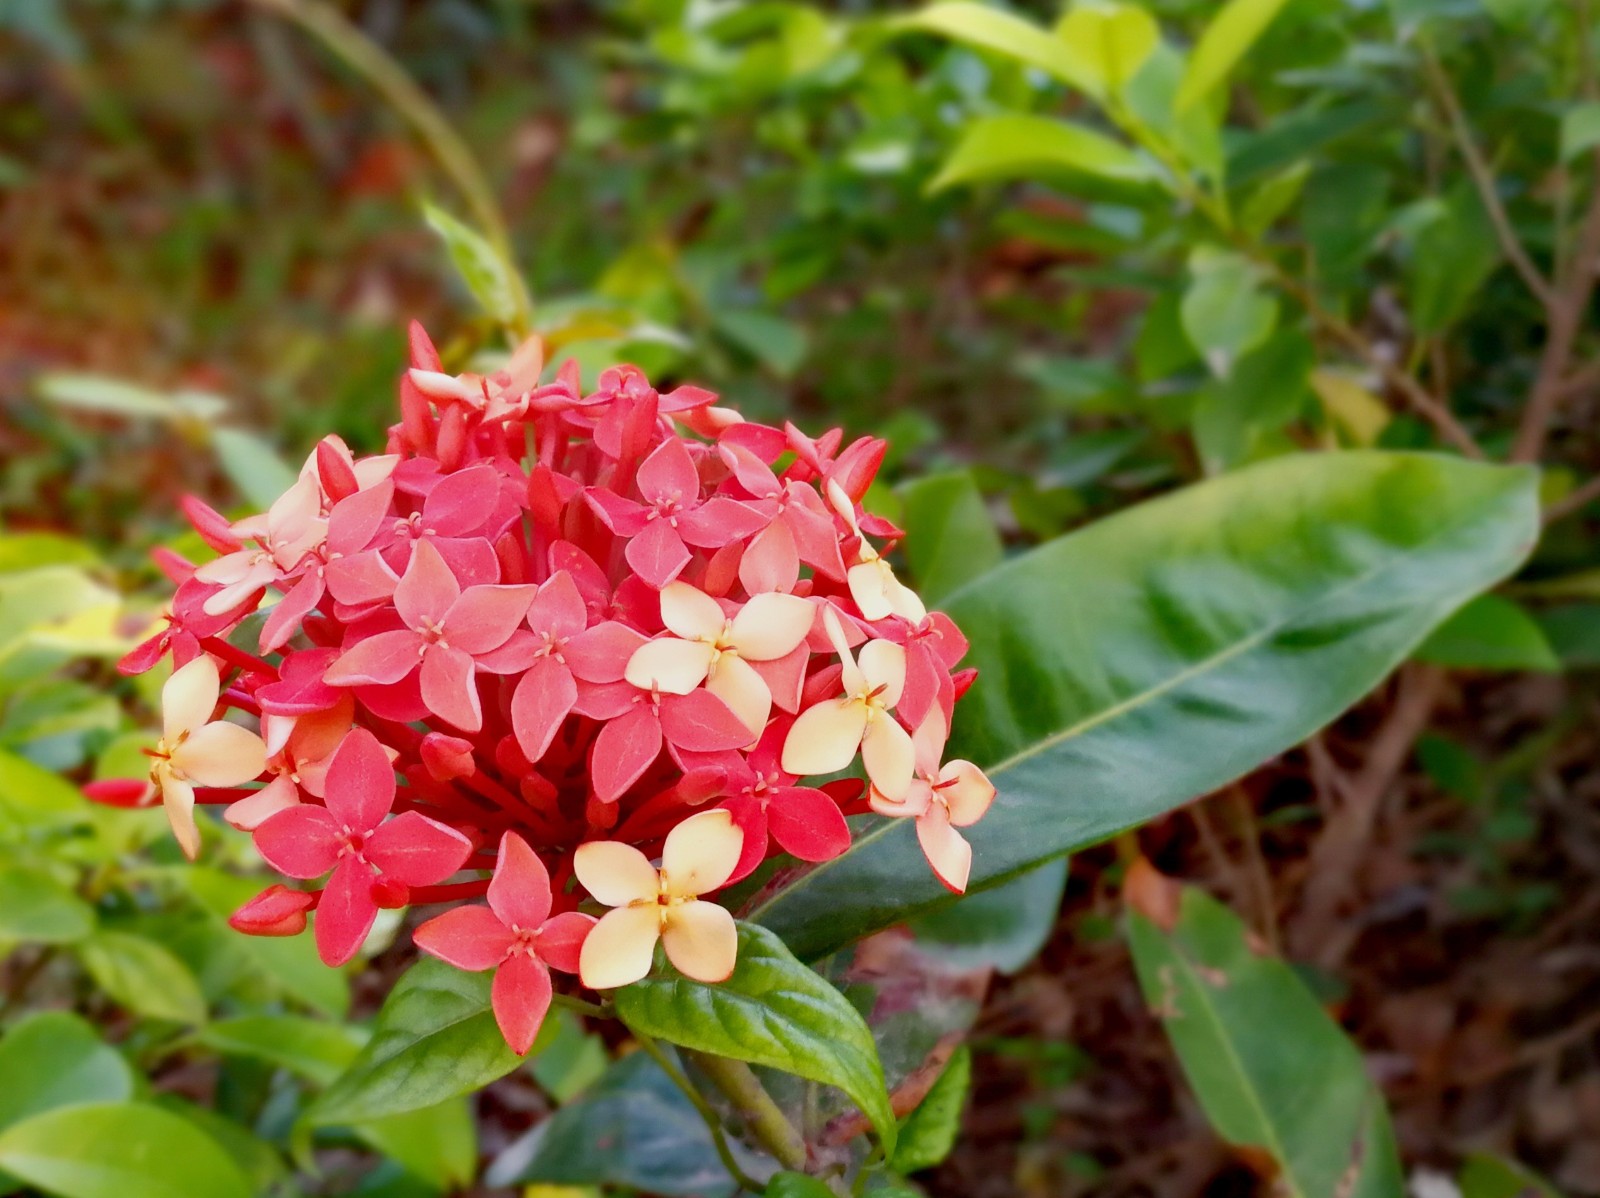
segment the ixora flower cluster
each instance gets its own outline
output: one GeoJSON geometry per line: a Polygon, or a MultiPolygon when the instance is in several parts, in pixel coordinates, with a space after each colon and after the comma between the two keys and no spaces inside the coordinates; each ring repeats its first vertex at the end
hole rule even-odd
{"type": "Polygon", "coordinates": [[[235,913],[233,927],[262,936],[299,934],[314,909],[316,946],[330,966],[352,958],[383,908],[458,903],[415,930],[419,948],[465,970],[494,970],[493,1006],[510,1046],[526,1052],[550,1002],[552,967],[601,990],[646,976],[658,941],[683,975],[718,983],[735,968],[734,918],[706,896],[749,875],[773,855],[824,862],[850,847],[849,813],[912,818],[932,869],[951,891],[964,890],[972,852],[958,830],[983,816],[995,792],[976,766],[941,758],[955,703],[974,673],[955,670],[967,643],[946,616],[929,612],[880,555],[902,533],[860,507],[885,446],[748,423],[694,386],[659,394],[635,367],[609,369],[586,395],[571,364],[542,385],[540,345],[530,341],[494,376],[446,375],[428,337],[417,327],[386,454],[358,459],[335,437],[319,444],[292,487],[263,514],[232,523],[194,499],[184,506],[216,558],[201,565],[158,554],[177,589],[161,629],[122,662],[130,674],[173,658],[148,784],[91,786],[99,800],[164,805],[180,846],[193,859],[200,846],[193,805],[214,802],[278,873],[316,887],[272,886],[235,913]],[[859,753],[867,782],[824,778],[849,770],[859,753]],[[227,716],[258,717],[259,735],[227,716]]]}

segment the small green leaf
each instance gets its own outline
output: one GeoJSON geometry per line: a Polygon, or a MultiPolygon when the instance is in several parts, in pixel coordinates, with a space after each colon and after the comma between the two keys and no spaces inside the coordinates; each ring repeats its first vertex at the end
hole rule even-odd
{"type": "Polygon", "coordinates": [[[1310,161],[1301,160],[1262,181],[1251,194],[1240,210],[1239,225],[1246,232],[1258,238],[1264,235],[1293,205],[1298,198],[1310,173],[1310,161]]]}
{"type": "Polygon", "coordinates": [[[1367,1074],[1361,1054],[1288,964],[1251,946],[1242,923],[1222,905],[1187,886],[1177,903],[1176,921],[1168,931],[1137,910],[1129,913],[1128,935],[1145,998],[1163,1024],[1208,1119],[1224,1139],[1268,1153],[1282,1170],[1279,1183],[1291,1198],[1403,1198],[1405,1186],[1384,1098],[1367,1074]]]}
{"type": "Polygon", "coordinates": [[[518,285],[513,275],[514,267],[500,256],[486,238],[436,205],[423,202],[424,220],[443,241],[451,259],[470,292],[486,314],[502,325],[513,325],[519,317],[518,285]]]}
{"type": "Polygon", "coordinates": [[[1062,120],[1026,114],[1007,114],[977,118],[969,124],[935,178],[927,186],[931,193],[961,183],[999,179],[1029,178],[1050,171],[1078,172],[1119,181],[1136,182],[1152,179],[1155,173],[1149,162],[1130,149],[1089,127],[1062,120]]]}
{"type": "Polygon", "coordinates": [[[469,1102],[463,1095],[437,1105],[353,1124],[352,1129],[358,1137],[417,1176],[446,1192],[455,1192],[471,1182],[476,1172],[478,1149],[476,1131],[469,1102]]]}
{"type": "Polygon", "coordinates": [[[490,1009],[490,975],[461,972],[435,959],[422,959],[402,976],[379,1011],[372,1038],[349,1068],[305,1113],[313,1125],[348,1124],[424,1108],[477,1090],[516,1069],[521,1059],[507,1046],[490,1009]]]}
{"type": "Polygon", "coordinates": [[[729,309],[716,312],[712,320],[720,333],[780,377],[786,379],[792,377],[803,361],[808,350],[808,339],[804,328],[796,323],[769,313],[746,309],[729,309]]]}
{"type": "Polygon", "coordinates": [[[195,1042],[224,1055],[252,1058],[285,1069],[320,1086],[330,1085],[348,1068],[360,1051],[364,1038],[349,1026],[294,1016],[261,1014],[241,1016],[211,1023],[195,1034],[195,1042]]]}
{"type": "Polygon", "coordinates": [[[896,21],[896,28],[935,33],[975,47],[996,52],[1042,71],[1069,86],[1088,92],[1097,90],[1097,79],[1090,65],[1063,40],[1040,27],[988,5],[957,0],[946,0],[896,21]]]}
{"type": "Polygon", "coordinates": [[[1520,1164],[1487,1154],[1475,1154],[1468,1157],[1458,1178],[1460,1198],[1561,1198],[1560,1193],[1549,1183],[1520,1164]]]}
{"type": "Polygon", "coordinates": [[[1560,159],[1565,162],[1587,151],[1600,147],[1600,101],[1589,101],[1574,105],[1563,114],[1560,133],[1560,159]]]}
{"type": "Polygon", "coordinates": [[[84,966],[101,989],[116,1002],[147,1017],[194,1024],[205,1022],[206,1005],[194,974],[179,958],[159,943],[139,935],[114,931],[100,931],[73,946],[84,966]]]}
{"type": "Polygon", "coordinates": [[[1223,83],[1236,65],[1283,8],[1285,0],[1229,0],[1211,20],[1196,45],[1175,102],[1178,112],[1187,109],[1207,96],[1214,88],[1223,83]]]}
{"type": "Polygon", "coordinates": [[[890,1163],[896,1172],[907,1174],[933,1167],[944,1161],[954,1147],[971,1084],[972,1060],[970,1047],[963,1043],[954,1053],[942,1073],[923,1099],[902,1124],[899,1142],[890,1163]]]}
{"type": "Polygon", "coordinates": [[[296,482],[296,473],[268,444],[255,434],[234,428],[218,427],[211,429],[212,442],[223,470],[240,494],[251,504],[264,511],[296,482]]]}
{"type": "Polygon", "coordinates": [[[1003,555],[1002,543],[970,471],[955,471],[921,477],[898,488],[903,507],[901,522],[908,534],[903,546],[920,595],[931,604],[1000,563],[1003,555]]]}
{"type": "Polygon", "coordinates": [[[134,1096],[135,1074],[121,1054],[103,1042],[94,1028],[78,1016],[65,1012],[45,1012],[26,1017],[0,1037],[0,1077],[7,1081],[0,1089],[0,1129],[54,1108],[89,1103],[122,1101],[134,1096]]]}
{"type": "Polygon", "coordinates": [[[1109,2],[1105,0],[1078,0],[1057,25],[1056,34],[1088,68],[1095,83],[1095,94],[1116,93],[1134,77],[1160,44],[1160,32],[1155,20],[1147,10],[1135,4],[1109,2]]]}
{"type": "Polygon", "coordinates": [[[1469,602],[1435,630],[1416,650],[1416,659],[1452,668],[1557,672],[1562,664],[1540,625],[1521,605],[1503,596],[1486,593],[1469,602]]]}
{"type": "Polygon", "coordinates": [[[1419,335],[1438,334],[1461,319],[1502,258],[1493,226],[1474,188],[1462,183],[1437,205],[1412,242],[1406,273],[1407,297],[1413,326],[1419,335]]]}
{"type": "Polygon", "coordinates": [[[784,1171],[776,1174],[769,1180],[764,1193],[766,1198],[836,1198],[835,1192],[825,1183],[814,1177],[798,1172],[784,1171]]]}
{"type": "Polygon", "coordinates": [[[43,871],[27,868],[0,868],[0,941],[61,944],[82,940],[94,930],[95,913],[92,907],[68,888],[43,871]]]}
{"type": "Polygon", "coordinates": [[[756,925],[740,924],[737,967],[729,979],[713,986],[686,978],[664,964],[651,977],[615,992],[617,1015],[635,1030],[691,1049],[772,1068],[844,1090],[874,1125],[887,1152],[893,1150],[896,1126],[872,1034],[859,1013],[835,988],[795,958],[775,934],[756,925]]]}
{"type": "Polygon", "coordinates": [[[41,375],[35,383],[40,396],[51,403],[75,410],[101,414],[170,420],[181,416],[181,409],[175,404],[171,395],[109,376],[64,372],[41,375]]]}
{"type": "Polygon", "coordinates": [[[0,1171],[62,1198],[252,1198],[253,1188],[228,1153],[186,1119],[151,1105],[130,1102],[61,1107],[19,1122],[0,1134],[0,1171]]]}
{"type": "Polygon", "coordinates": [[[1201,352],[1216,377],[1226,378],[1239,358],[1268,338],[1277,320],[1277,302],[1260,291],[1260,273],[1253,263],[1236,253],[1201,246],[1190,257],[1191,282],[1185,292],[1180,311],[1183,326],[1195,348],[1201,352]]]}
{"type": "Polygon", "coordinates": [[[1006,974],[1014,974],[1032,961],[1052,935],[1057,920],[1068,874],[1069,859],[1062,857],[1039,866],[1000,886],[962,897],[950,905],[913,920],[911,926],[919,946],[958,969],[994,968],[1006,974]]]}

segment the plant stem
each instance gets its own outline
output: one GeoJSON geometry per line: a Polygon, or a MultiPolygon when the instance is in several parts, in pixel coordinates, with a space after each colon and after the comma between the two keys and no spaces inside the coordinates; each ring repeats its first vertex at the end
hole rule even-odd
{"type": "Polygon", "coordinates": [[[688,1052],[688,1056],[696,1066],[732,1103],[752,1134],[786,1169],[803,1171],[808,1156],[805,1141],[772,1099],[747,1064],[706,1053],[688,1052]]]}
{"type": "Polygon", "coordinates": [[[524,336],[532,328],[532,301],[520,271],[516,269],[509,231],[493,190],[469,148],[432,100],[392,56],[345,16],[322,0],[251,0],[259,6],[282,15],[312,34],[370,84],[410,125],[465,200],[478,226],[506,267],[517,311],[515,334],[524,336]]]}
{"type": "Polygon", "coordinates": [[[662,1070],[685,1095],[706,1124],[711,1133],[716,1151],[726,1169],[741,1188],[755,1194],[761,1194],[765,1189],[764,1185],[743,1171],[729,1145],[719,1116],[685,1074],[654,1038],[636,1030],[630,1029],[638,1045],[662,1070]]]}
{"type": "Polygon", "coordinates": [[[552,995],[552,1003],[570,1010],[577,1014],[593,1018],[616,1019],[615,1014],[607,1007],[582,1000],[572,996],[558,993],[552,995]]]}

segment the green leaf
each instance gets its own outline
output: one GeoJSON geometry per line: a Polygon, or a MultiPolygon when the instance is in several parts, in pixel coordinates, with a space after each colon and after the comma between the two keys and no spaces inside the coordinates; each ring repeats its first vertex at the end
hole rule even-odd
{"type": "Polygon", "coordinates": [[[101,414],[171,420],[181,414],[171,395],[109,376],[80,373],[61,372],[40,375],[35,382],[39,395],[50,403],[75,410],[101,414]]]}
{"type": "Polygon", "coordinates": [[[1561,669],[1561,662],[1540,625],[1521,605],[1501,595],[1485,594],[1473,599],[1444,622],[1419,646],[1414,656],[1419,660],[1453,668],[1555,672],[1561,669]]]}
{"type": "Polygon", "coordinates": [[[92,548],[78,539],[49,532],[18,532],[0,534],[0,575],[50,566],[93,566],[99,564],[100,558],[92,548]]]}
{"type": "Polygon", "coordinates": [[[1229,0],[1208,24],[1195,47],[1174,104],[1178,111],[1183,111],[1204,98],[1227,78],[1237,64],[1283,8],[1285,0],[1229,0]]]}
{"type": "Polygon", "coordinates": [[[1560,1194],[1551,1184],[1520,1164],[1487,1154],[1472,1154],[1465,1162],[1457,1181],[1461,1198],[1561,1198],[1560,1194]]]}
{"type": "Polygon", "coordinates": [[[364,1037],[348,1026],[294,1016],[261,1014],[241,1016],[211,1023],[194,1034],[195,1042],[224,1055],[251,1058],[285,1069],[320,1086],[330,1085],[349,1067],[359,1053],[364,1037]]]}
{"type": "Polygon", "coordinates": [[[1565,667],[1593,668],[1600,665],[1600,604],[1588,603],[1564,604],[1538,613],[1538,622],[1551,648],[1558,656],[1565,667]]]}
{"type": "Polygon", "coordinates": [[[768,313],[746,309],[729,309],[716,312],[712,320],[719,332],[781,378],[791,378],[803,361],[808,350],[808,339],[805,329],[795,322],[768,313]]]}
{"type": "MultiPolygon", "coordinates": [[[[1355,451],[1276,458],[1131,508],[1017,557],[950,597],[943,606],[971,640],[978,681],[957,709],[951,753],[986,767],[1000,794],[985,820],[965,831],[974,846],[971,891],[987,889],[1057,856],[1091,845],[1221,786],[1302,741],[1368,692],[1453,610],[1518,567],[1539,534],[1536,472],[1478,464],[1436,455],[1355,451]]],[[[859,832],[849,851],[756,898],[745,916],[775,930],[802,959],[813,960],[866,934],[952,902],[923,862],[911,821],[885,820],[859,832]]]]}
{"type": "Polygon", "coordinates": [[[185,1119],[154,1106],[131,1102],[63,1107],[29,1118],[0,1133],[0,1170],[59,1198],[244,1198],[252,1198],[253,1188],[235,1163],[218,1144],[185,1119]]]}
{"type": "Polygon", "coordinates": [[[784,1171],[774,1175],[769,1181],[764,1192],[765,1198],[836,1198],[835,1193],[827,1184],[816,1178],[803,1173],[784,1171]]]}
{"type": "Polygon", "coordinates": [[[1244,231],[1257,238],[1262,237],[1293,205],[1298,198],[1310,173],[1310,161],[1302,160],[1270,176],[1257,186],[1240,210],[1239,225],[1244,231]]]}
{"type": "Polygon", "coordinates": [[[92,907],[68,888],[43,871],[26,868],[0,868],[0,941],[61,944],[82,940],[94,930],[95,913],[92,907]]]}
{"type": "Polygon", "coordinates": [[[1092,93],[1098,89],[1098,80],[1091,66],[1062,39],[1031,23],[985,4],[947,0],[895,21],[894,28],[935,33],[971,46],[996,52],[1042,71],[1069,86],[1092,93]]]}
{"type": "Polygon", "coordinates": [[[1005,114],[978,118],[966,126],[956,146],[927,187],[930,193],[961,183],[999,179],[1029,178],[1051,171],[1079,172],[1113,180],[1137,182],[1155,177],[1150,163],[1131,149],[1090,128],[1067,121],[1026,114],[1005,114]]]}
{"type": "Polygon", "coordinates": [[[223,470],[240,494],[253,506],[265,510],[296,482],[296,473],[269,445],[256,435],[243,430],[217,426],[211,430],[212,442],[223,470]]]}
{"type": "Polygon", "coordinates": [[[519,318],[519,295],[512,264],[506,262],[485,237],[436,205],[424,201],[422,207],[425,221],[442,240],[452,261],[471,294],[486,314],[503,326],[514,324],[519,318]]]}
{"type": "Polygon", "coordinates": [[[466,1186],[475,1177],[478,1154],[476,1130],[469,1101],[464,1097],[456,1097],[437,1105],[353,1124],[352,1129],[358,1137],[417,1176],[443,1191],[454,1192],[466,1186]]]}
{"type": "Polygon", "coordinates": [[[80,959],[98,986],[114,1001],[144,1016],[186,1023],[204,1023],[207,1008],[194,974],[178,957],[159,943],[139,935],[115,931],[100,931],[73,946],[80,959]]]}
{"type": "Polygon", "coordinates": [[[930,604],[999,564],[1003,555],[1002,543],[970,471],[963,470],[925,476],[896,488],[903,504],[901,522],[908,534],[903,546],[919,592],[930,604]]]}
{"type": "Polygon", "coordinates": [[[348,1124],[432,1106],[477,1090],[516,1069],[521,1059],[507,1047],[490,1010],[490,974],[464,973],[434,959],[422,959],[402,976],[379,1011],[372,1038],[343,1075],[308,1109],[305,1118],[315,1125],[348,1124]]]}
{"type": "Polygon", "coordinates": [[[1240,357],[1267,339],[1275,325],[1278,311],[1276,301],[1261,292],[1259,268],[1241,255],[1201,245],[1190,256],[1191,281],[1183,296],[1180,312],[1184,330],[1217,377],[1226,378],[1240,357]]]}
{"type": "Polygon", "coordinates": [[[1095,85],[1094,94],[1119,91],[1139,71],[1161,42],[1159,28],[1150,13],[1136,4],[1114,3],[1103,0],[1078,0],[1056,26],[1056,34],[1088,68],[1095,85]]]}
{"type": "Polygon", "coordinates": [[[1068,860],[1064,857],[1045,863],[1000,886],[968,895],[911,923],[918,945],[958,969],[995,968],[1009,975],[1022,969],[1039,953],[1054,931],[1068,874],[1068,860]]]}
{"type": "Polygon", "coordinates": [[[970,1047],[963,1043],[957,1049],[933,1086],[902,1124],[899,1142],[890,1163],[896,1172],[907,1174],[938,1165],[947,1157],[953,1148],[960,1129],[962,1112],[971,1086],[972,1060],[970,1047]]]}
{"type": "Polygon", "coordinates": [[[1565,162],[1587,151],[1600,147],[1600,101],[1589,101],[1574,105],[1563,114],[1560,132],[1560,159],[1565,162]]]}
{"type": "Polygon", "coordinates": [[[1188,1079],[1213,1127],[1230,1143],[1253,1147],[1270,1155],[1282,1170],[1278,1182],[1290,1198],[1403,1198],[1405,1186],[1384,1098],[1367,1074],[1361,1054],[1288,964],[1251,946],[1244,925],[1223,906],[1187,886],[1176,903],[1176,923],[1167,931],[1137,911],[1129,913],[1129,940],[1144,995],[1168,1033],[1188,1079]]]}
{"type": "Polygon", "coordinates": [[[31,1015],[16,1024],[0,1038],[0,1078],[8,1079],[0,1089],[0,1129],[53,1108],[89,1103],[122,1101],[131,1098],[135,1089],[135,1074],[121,1054],[102,1041],[95,1029],[82,1018],[68,1012],[48,1012],[31,1015]]]}
{"type": "Polygon", "coordinates": [[[1468,311],[1473,301],[1501,259],[1491,220],[1471,185],[1460,184],[1443,202],[1438,202],[1431,219],[1421,227],[1412,244],[1406,272],[1407,296],[1412,322],[1418,335],[1434,335],[1451,326],[1468,311]]]}
{"type": "Polygon", "coordinates": [[[737,968],[729,979],[713,986],[686,978],[664,964],[651,977],[615,992],[614,999],[619,1018],[637,1031],[690,1049],[764,1066],[837,1087],[850,1097],[874,1125],[887,1151],[893,1151],[896,1127],[873,1037],[862,1017],[836,989],[797,959],[777,936],[763,927],[740,925],[737,968]]]}

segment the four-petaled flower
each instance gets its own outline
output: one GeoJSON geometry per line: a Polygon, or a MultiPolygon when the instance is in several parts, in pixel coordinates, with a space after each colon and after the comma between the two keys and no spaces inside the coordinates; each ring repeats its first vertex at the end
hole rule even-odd
{"type": "Polygon", "coordinates": [[[472,733],[482,727],[482,711],[475,678],[478,668],[499,673],[492,655],[511,639],[538,590],[533,585],[476,585],[463,589],[439,552],[427,541],[418,541],[394,595],[394,609],[404,626],[352,637],[343,653],[327,672],[324,680],[333,685],[350,686],[398,683],[420,666],[421,695],[429,710],[456,727],[472,733]]]}
{"type": "Polygon", "coordinates": [[[752,741],[759,737],[769,718],[773,699],[767,683],[749,661],[766,662],[785,657],[801,646],[814,623],[815,607],[803,597],[769,592],[752,596],[730,620],[716,600],[687,583],[673,582],[660,592],[662,622],[674,636],[658,637],[637,648],[629,660],[624,677],[635,686],[671,694],[686,695],[705,682],[706,689],[726,703],[750,728],[752,741]]]}
{"type": "Polygon", "coordinates": [[[305,556],[320,545],[326,534],[326,521],[321,515],[321,497],[314,478],[302,475],[263,515],[249,517],[232,525],[233,535],[255,539],[258,549],[241,548],[198,567],[196,578],[222,587],[203,604],[206,614],[221,615],[297,566],[305,556]]]}
{"type": "Polygon", "coordinates": [[[596,920],[575,910],[551,917],[552,894],[547,870],[536,854],[517,833],[503,834],[493,875],[487,888],[487,905],[457,907],[422,924],[413,935],[420,949],[461,969],[474,972],[495,968],[491,994],[495,1018],[510,1048],[520,1055],[528,1053],[553,997],[549,968],[576,974],[582,944],[596,920]]]}
{"type": "Polygon", "coordinates": [[[266,747],[259,735],[233,723],[211,720],[222,690],[217,666],[209,656],[200,655],[173,673],[162,688],[162,736],[153,750],[146,750],[151,759],[150,782],[159,789],[171,828],[185,855],[193,861],[199,850],[199,835],[193,814],[195,785],[223,787],[237,785],[257,777],[266,766],[266,747]]]}
{"type": "Polygon", "coordinates": [[[592,841],[579,846],[573,864],[578,880],[598,902],[611,908],[591,930],[580,953],[580,978],[586,986],[601,990],[627,985],[649,973],[657,940],[663,944],[669,961],[685,976],[708,983],[724,982],[734,969],[737,950],[737,929],[730,911],[700,897],[725,885],[739,861],[744,836],[727,810],[721,808],[695,814],[676,825],[665,839],[659,872],[636,846],[614,841],[592,841]]]}
{"type": "Polygon", "coordinates": [[[474,845],[463,833],[411,810],[388,819],[397,791],[393,764],[372,732],[359,728],[350,732],[334,755],[325,779],[325,806],[298,803],[271,816],[254,831],[257,850],[280,873],[296,879],[315,879],[332,871],[318,905],[315,932],[319,952],[326,964],[339,965],[353,957],[370,931],[380,906],[404,905],[409,888],[437,884],[461,869],[474,845]],[[390,884],[381,892],[378,882],[390,884]]]}
{"type": "Polygon", "coordinates": [[[956,829],[970,826],[984,817],[997,791],[979,767],[960,758],[940,765],[939,758],[946,732],[938,708],[931,711],[913,735],[917,774],[901,801],[888,800],[874,787],[869,790],[869,804],[879,814],[915,819],[919,843],[936,876],[951,892],[964,893],[970,872],[972,853],[970,844],[956,829]]]}

